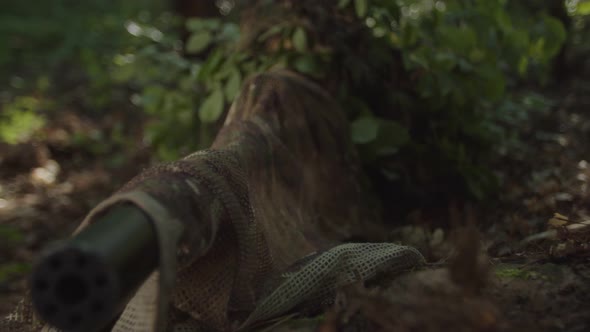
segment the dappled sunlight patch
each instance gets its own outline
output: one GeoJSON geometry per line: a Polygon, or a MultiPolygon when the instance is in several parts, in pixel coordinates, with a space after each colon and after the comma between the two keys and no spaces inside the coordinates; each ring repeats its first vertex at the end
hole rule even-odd
{"type": "Polygon", "coordinates": [[[42,167],[38,167],[32,170],[30,175],[32,183],[39,185],[47,186],[55,183],[60,172],[60,165],[54,160],[48,160],[42,167]]]}
{"type": "Polygon", "coordinates": [[[28,96],[14,98],[12,102],[1,105],[2,113],[0,113],[0,142],[5,142],[11,144],[19,143],[30,139],[39,129],[43,127],[45,123],[45,119],[38,113],[41,102],[36,98],[28,96]]]}

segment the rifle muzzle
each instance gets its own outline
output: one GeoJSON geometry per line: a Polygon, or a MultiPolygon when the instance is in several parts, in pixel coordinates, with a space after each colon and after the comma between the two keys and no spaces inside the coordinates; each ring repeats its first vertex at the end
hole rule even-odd
{"type": "Polygon", "coordinates": [[[113,207],[99,219],[72,238],[48,250],[34,266],[30,281],[33,305],[41,318],[51,325],[65,331],[100,331],[113,322],[118,316],[139,287],[158,265],[158,245],[155,229],[148,217],[136,206],[129,204],[121,204],[113,207]]]}

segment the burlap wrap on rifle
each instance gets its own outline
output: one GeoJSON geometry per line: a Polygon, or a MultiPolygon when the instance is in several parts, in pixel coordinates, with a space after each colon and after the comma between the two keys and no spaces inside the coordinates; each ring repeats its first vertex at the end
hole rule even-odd
{"type": "MultiPolygon", "coordinates": [[[[337,287],[353,282],[358,278],[369,279],[381,271],[396,271],[406,269],[421,263],[423,259],[416,249],[388,243],[359,243],[337,244],[353,235],[366,235],[374,218],[359,184],[358,162],[349,138],[349,130],[345,116],[331,98],[318,86],[301,77],[286,71],[277,71],[258,76],[248,81],[230,110],[223,126],[210,149],[195,153],[175,162],[152,167],[133,179],[111,198],[91,212],[81,227],[92,222],[102,209],[121,201],[130,201],[142,208],[155,222],[160,244],[160,267],[141,287],[116,324],[113,331],[224,331],[235,330],[303,308],[318,308],[332,297],[337,287]]],[[[13,331],[38,330],[38,324],[26,301],[3,324],[13,331]]]]}

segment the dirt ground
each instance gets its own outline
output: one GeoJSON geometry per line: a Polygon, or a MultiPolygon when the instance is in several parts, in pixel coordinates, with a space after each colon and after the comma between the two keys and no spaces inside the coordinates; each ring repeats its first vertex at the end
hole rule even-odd
{"type": "MultiPolygon", "coordinates": [[[[531,120],[530,125],[521,130],[527,146],[519,160],[501,161],[491,167],[507,171],[502,191],[497,200],[474,205],[464,202],[452,203],[441,217],[450,219],[452,225],[464,225],[451,230],[438,228],[433,223],[422,220],[428,211],[418,211],[414,214],[415,224],[392,230],[390,239],[417,246],[427,256],[429,263],[425,268],[398,276],[386,276],[375,283],[366,285],[356,284],[341,290],[334,305],[316,317],[286,317],[259,329],[266,331],[363,331],[384,330],[407,331],[590,331],[590,213],[588,209],[590,164],[590,84],[573,83],[552,93],[557,102],[550,112],[531,120]],[[478,225],[476,229],[465,225],[478,225]]],[[[96,148],[104,143],[99,139],[81,144],[72,139],[81,133],[108,131],[117,119],[107,118],[99,122],[91,121],[73,113],[64,113],[44,130],[43,139],[12,146],[0,145],[0,316],[7,314],[23,294],[31,262],[44,246],[69,234],[89,210],[149,162],[149,152],[137,141],[136,148],[111,153],[108,161],[97,157],[96,148]]]]}

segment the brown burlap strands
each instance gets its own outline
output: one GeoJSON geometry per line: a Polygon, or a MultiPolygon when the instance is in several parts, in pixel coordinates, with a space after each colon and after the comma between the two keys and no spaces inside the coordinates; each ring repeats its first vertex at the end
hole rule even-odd
{"type": "MultiPolygon", "coordinates": [[[[400,271],[420,264],[424,260],[416,249],[388,243],[352,243],[336,245],[352,235],[369,236],[373,213],[365,203],[359,180],[358,162],[349,139],[348,125],[342,112],[322,89],[305,79],[289,72],[280,71],[257,76],[246,83],[230,112],[211,149],[198,152],[178,161],[153,167],[143,172],[90,214],[83,226],[91,222],[98,212],[119,201],[133,202],[148,214],[156,226],[160,248],[160,266],[137,292],[115,325],[112,331],[227,331],[247,328],[253,324],[306,307],[317,307],[333,296],[337,288],[360,279],[366,280],[383,271],[400,271]]],[[[38,331],[40,326],[26,300],[0,325],[3,331],[38,331]]]]}

